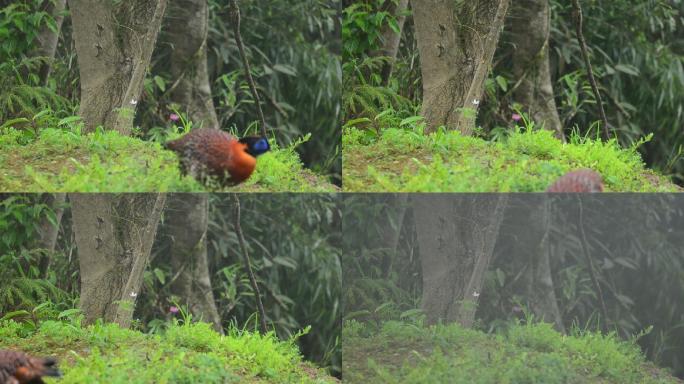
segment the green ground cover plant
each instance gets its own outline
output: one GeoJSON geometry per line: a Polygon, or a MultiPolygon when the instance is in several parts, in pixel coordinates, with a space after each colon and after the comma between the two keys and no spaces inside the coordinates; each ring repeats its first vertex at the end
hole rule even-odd
{"type": "Polygon", "coordinates": [[[343,160],[344,190],[352,192],[371,191],[410,192],[542,192],[565,172],[581,168],[589,168],[601,173],[608,192],[661,192],[682,190],[663,176],[646,168],[636,149],[641,142],[628,149],[620,148],[614,140],[603,142],[587,137],[571,136],[567,144],[563,144],[548,131],[521,128],[495,141],[486,140],[479,137],[466,137],[455,131],[440,131],[425,135],[420,124],[408,123],[376,130],[366,128],[346,127],[343,134],[344,155],[343,160]]]}
{"type": "Polygon", "coordinates": [[[345,323],[343,330],[343,369],[345,382],[354,383],[380,382],[387,383],[548,383],[682,383],[664,371],[647,362],[634,342],[618,341],[615,336],[577,330],[566,336],[555,331],[550,324],[515,324],[497,334],[487,334],[478,330],[466,329],[456,324],[447,325],[425,326],[394,321],[386,322],[377,327],[351,320],[345,323]]]}
{"type": "Polygon", "coordinates": [[[303,362],[294,341],[279,341],[270,333],[264,336],[242,329],[230,328],[224,336],[217,334],[208,323],[174,323],[158,334],[145,334],[135,330],[122,329],[118,325],[99,323],[83,328],[76,318],[69,321],[45,321],[37,327],[11,321],[0,321],[0,349],[19,349],[33,355],[58,357],[64,376],[58,380],[48,378],[46,382],[63,384],[80,383],[221,383],[335,383],[337,379],[327,376],[322,370],[303,362]]]}
{"type": "Polygon", "coordinates": [[[81,134],[79,129],[66,129],[44,128],[36,134],[29,134],[25,131],[6,127],[0,135],[0,191],[45,192],[132,192],[183,191],[187,192],[216,191],[264,192],[287,191],[332,191],[337,189],[324,178],[303,167],[295,148],[307,139],[302,139],[284,148],[273,147],[271,152],[259,157],[256,171],[248,181],[236,187],[222,187],[214,183],[204,186],[189,176],[180,175],[178,158],[173,152],[163,149],[159,143],[145,141],[132,137],[123,136],[114,131],[99,131],[89,134],[81,134]]]}

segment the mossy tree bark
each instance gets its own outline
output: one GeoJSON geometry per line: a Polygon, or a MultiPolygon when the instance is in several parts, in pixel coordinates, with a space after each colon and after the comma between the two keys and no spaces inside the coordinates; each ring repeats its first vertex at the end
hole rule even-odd
{"type": "Polygon", "coordinates": [[[510,25],[513,47],[513,72],[517,87],[514,92],[515,101],[521,104],[524,110],[528,112],[531,118],[536,124],[554,132],[556,137],[565,141],[562,125],[556,107],[550,71],[549,54],[550,14],[548,0],[521,0],[514,3],[510,25]]]}
{"type": "Polygon", "coordinates": [[[496,195],[490,194],[453,196],[446,194],[424,194],[411,197],[420,256],[423,281],[422,308],[426,314],[428,324],[440,322],[457,322],[466,327],[472,326],[479,296],[487,269],[492,256],[507,202],[507,195],[496,195]]]}
{"type": "Polygon", "coordinates": [[[218,332],[222,332],[221,320],[216,306],[212,289],[207,252],[208,202],[207,194],[170,194],[165,215],[165,233],[169,238],[170,249],[166,252],[163,260],[171,265],[174,278],[170,285],[171,293],[180,298],[182,304],[187,304],[190,311],[195,318],[200,318],[204,321],[212,323],[218,332]]]}
{"type": "Polygon", "coordinates": [[[382,30],[382,44],[379,50],[371,52],[371,56],[378,57],[383,56],[388,58],[388,62],[383,65],[381,76],[384,84],[387,84],[392,73],[399,47],[406,18],[406,12],[408,8],[409,0],[386,0],[383,8],[387,10],[396,19],[399,32],[395,32],[389,25],[385,25],[382,30]]]}
{"type": "Polygon", "coordinates": [[[70,194],[73,227],[78,253],[81,283],[80,306],[85,316],[85,321],[88,325],[100,318],[107,322],[115,322],[124,327],[128,327],[131,321],[137,295],[140,290],[144,271],[149,261],[150,253],[166,198],[164,194],[149,194],[70,194]]]}
{"type": "Polygon", "coordinates": [[[420,57],[423,86],[423,102],[421,114],[424,116],[428,132],[433,131],[443,125],[449,129],[458,130],[467,135],[472,134],[479,102],[481,98],[508,7],[510,0],[480,0],[458,1],[422,0],[412,2],[413,16],[420,57]]]}
{"type": "Polygon", "coordinates": [[[86,132],[92,131],[98,126],[117,131],[127,136],[131,132],[137,101],[142,90],[144,79],[161,24],[167,0],[138,0],[116,1],[86,0],[69,0],[68,4],[72,15],[73,33],[78,58],[81,86],[81,101],[79,113],[84,120],[86,132]]]}

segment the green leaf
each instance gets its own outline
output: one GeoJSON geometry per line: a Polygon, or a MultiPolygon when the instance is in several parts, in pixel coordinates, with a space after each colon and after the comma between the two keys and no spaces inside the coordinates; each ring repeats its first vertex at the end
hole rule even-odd
{"type": "Polygon", "coordinates": [[[81,309],[76,308],[72,308],[61,312],[58,314],[57,318],[61,319],[63,318],[67,318],[75,314],[77,314],[81,312],[81,309]]]}
{"type": "Polygon", "coordinates": [[[508,90],[507,84],[508,86],[507,81],[504,77],[500,76],[496,76],[496,81],[500,88],[505,92],[508,90]]]}
{"type": "Polygon", "coordinates": [[[159,89],[163,92],[165,92],[166,88],[166,83],[164,79],[162,77],[158,76],[154,76],[154,81],[159,89]]]}
{"type": "Polygon", "coordinates": [[[13,126],[16,124],[21,123],[27,123],[31,121],[25,118],[14,118],[16,119],[11,119],[6,121],[6,122],[1,125],[0,124],[0,129],[1,129],[13,126]]]}
{"type": "Polygon", "coordinates": [[[27,316],[31,314],[27,311],[23,310],[18,310],[20,311],[15,311],[6,313],[0,320],[9,320],[15,317],[22,316],[27,316]]]}
{"type": "Polygon", "coordinates": [[[296,269],[296,263],[292,260],[291,259],[278,256],[277,256],[273,258],[273,263],[278,264],[292,269],[296,269]]]}
{"type": "Polygon", "coordinates": [[[395,18],[389,18],[388,20],[388,24],[391,29],[396,33],[398,34],[401,32],[397,21],[395,18]]]}
{"type": "Polygon", "coordinates": [[[155,268],[154,270],[154,274],[157,279],[161,284],[165,284],[165,281],[166,277],[163,271],[158,268],[155,268]]]}
{"type": "Polygon", "coordinates": [[[296,70],[295,68],[290,66],[280,64],[277,64],[273,65],[273,70],[291,76],[295,76],[297,75],[296,70]]]}
{"type": "Polygon", "coordinates": [[[633,76],[638,76],[639,74],[639,70],[635,67],[631,65],[623,64],[616,64],[614,68],[619,71],[627,74],[633,76]]]}
{"type": "Polygon", "coordinates": [[[347,128],[354,127],[358,124],[361,123],[369,123],[373,121],[368,118],[364,118],[366,117],[362,118],[358,118],[349,120],[344,124],[343,128],[347,128]]]}
{"type": "Polygon", "coordinates": [[[68,125],[74,122],[80,121],[82,117],[78,116],[70,116],[62,119],[58,122],[58,126],[68,125]]]}
{"type": "Polygon", "coordinates": [[[406,125],[413,124],[423,119],[423,117],[421,116],[412,116],[404,119],[400,122],[400,126],[404,126],[406,125]]]}

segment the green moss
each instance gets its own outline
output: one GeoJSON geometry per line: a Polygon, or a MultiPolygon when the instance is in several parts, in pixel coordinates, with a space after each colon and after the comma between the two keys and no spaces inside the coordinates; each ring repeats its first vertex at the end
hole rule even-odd
{"type": "Polygon", "coordinates": [[[37,356],[57,356],[64,378],[57,380],[46,379],[48,383],[70,384],[75,383],[110,383],[114,384],[161,383],[333,383],[338,381],[326,375],[322,371],[302,361],[294,341],[283,342],[275,339],[272,335],[262,336],[253,333],[230,329],[225,337],[213,331],[209,324],[172,325],[161,335],[151,335],[121,328],[113,324],[82,327],[55,321],[45,321],[37,330],[28,332],[19,324],[10,321],[0,323],[0,348],[18,349],[37,356]]]}
{"type": "Polygon", "coordinates": [[[389,383],[551,383],[680,383],[677,379],[645,360],[638,347],[633,343],[619,341],[613,335],[605,336],[593,333],[585,333],[568,336],[555,332],[549,324],[513,325],[504,333],[495,335],[461,327],[455,324],[425,327],[397,322],[385,322],[379,331],[372,331],[363,324],[348,320],[343,329],[343,369],[345,382],[352,383],[382,382],[389,383]]]}
{"type": "Polygon", "coordinates": [[[603,176],[607,191],[625,192],[629,191],[654,192],[681,190],[665,177],[645,168],[643,162],[635,149],[622,149],[613,140],[606,142],[574,137],[566,145],[553,137],[551,131],[539,130],[524,130],[513,133],[503,142],[493,142],[474,137],[465,137],[454,131],[440,131],[426,136],[419,130],[388,128],[378,133],[348,127],[343,134],[343,187],[345,191],[436,192],[542,192],[557,178],[568,171],[581,168],[592,168],[603,176]]]}
{"type": "MultiPolygon", "coordinates": [[[[0,134],[0,191],[27,192],[108,192],[191,191],[222,190],[215,186],[205,187],[190,177],[180,175],[177,156],[173,152],[165,150],[158,144],[120,135],[114,131],[97,132],[85,135],[70,131],[49,128],[41,130],[38,138],[26,140],[24,131],[7,129],[0,134]]],[[[293,147],[275,149],[259,158],[256,172],[248,181],[236,187],[222,188],[226,191],[333,191],[335,187],[303,167],[293,147]]]]}

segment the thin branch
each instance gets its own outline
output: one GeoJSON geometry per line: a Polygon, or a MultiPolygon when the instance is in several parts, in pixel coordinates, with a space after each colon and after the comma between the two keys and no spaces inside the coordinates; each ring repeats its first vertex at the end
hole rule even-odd
{"type": "Polygon", "coordinates": [[[583,217],[583,208],[581,198],[581,194],[577,194],[577,199],[579,212],[578,225],[581,236],[580,243],[587,262],[593,286],[597,293],[598,299],[600,304],[606,331],[608,328],[608,323],[609,319],[601,288],[596,273],[592,258],[589,253],[587,246],[588,242],[584,228],[583,217]]]}
{"type": "Polygon", "coordinates": [[[583,21],[582,10],[578,0],[572,0],[576,25],[576,31],[578,40],[585,63],[586,68],[589,81],[596,99],[600,117],[602,121],[604,134],[606,141],[610,138],[609,126],[597,84],[593,74],[593,72],[588,53],[586,42],[582,30],[583,21]]]}
{"type": "Polygon", "coordinates": [[[232,19],[236,41],[242,60],[247,80],[254,99],[261,124],[261,137],[267,137],[267,128],[265,118],[260,103],[259,97],[251,73],[251,71],[248,60],[246,56],[240,32],[240,11],[236,0],[230,0],[230,12],[232,19]]]}
{"type": "Polygon", "coordinates": [[[267,331],[266,317],[257,282],[253,273],[250,260],[246,246],[240,223],[240,204],[238,196],[234,194],[235,202],[235,230],[237,235],[241,250],[245,267],[249,277],[250,283],[254,292],[259,314],[260,326],[260,334],[264,335],[267,331]]]}
{"type": "Polygon", "coordinates": [[[269,103],[273,106],[276,111],[280,113],[283,117],[288,118],[288,113],[278,105],[276,100],[268,93],[264,90],[262,89],[261,91],[264,96],[268,99],[269,103]]]}

